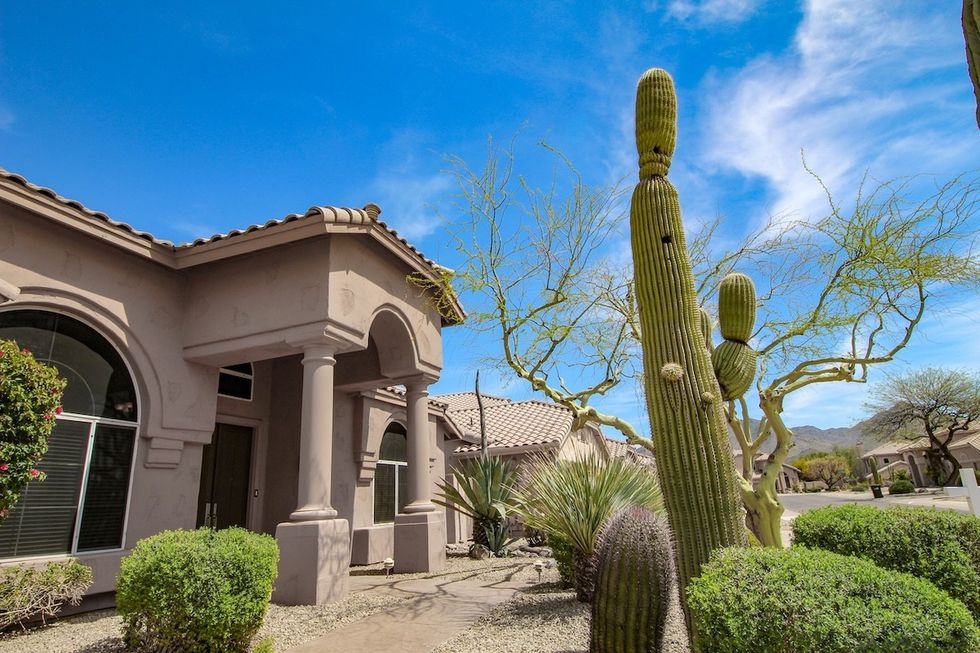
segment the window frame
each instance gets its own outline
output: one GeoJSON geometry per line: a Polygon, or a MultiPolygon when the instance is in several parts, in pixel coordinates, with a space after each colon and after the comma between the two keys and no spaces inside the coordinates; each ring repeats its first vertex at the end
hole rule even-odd
{"type": "Polygon", "coordinates": [[[241,372],[224,367],[219,367],[219,388],[220,386],[220,378],[221,374],[249,380],[249,393],[247,398],[233,395],[224,394],[219,391],[216,396],[240,401],[252,402],[254,397],[254,379],[255,381],[254,364],[251,362],[247,362],[252,372],[248,373],[241,372]]]}
{"type": "Polygon", "coordinates": [[[78,321],[89,328],[115,350],[126,369],[132,382],[137,403],[134,420],[130,421],[91,415],[85,415],[63,411],[55,420],[90,423],[89,435],[82,472],[82,479],[73,527],[72,546],[69,552],[46,553],[27,556],[5,557],[0,558],[0,564],[67,558],[118,552],[127,550],[128,529],[132,502],[133,485],[140,447],[141,418],[143,405],[141,389],[131,363],[112,339],[105,335],[104,331],[86,317],[45,306],[29,305],[15,305],[0,309],[0,313],[34,310],[52,313],[78,321]],[[123,526],[119,546],[114,548],[91,550],[78,552],[77,547],[85,495],[87,487],[96,429],[101,424],[119,427],[132,428],[134,443],[131,458],[124,512],[123,526]]]}
{"type": "MultiPolygon", "coordinates": [[[[378,522],[376,512],[377,474],[375,474],[372,484],[372,524],[377,525],[394,524],[394,518],[400,513],[398,509],[399,503],[399,478],[401,473],[407,473],[408,462],[379,458],[376,463],[376,467],[382,465],[391,465],[394,469],[394,501],[393,520],[378,522]]],[[[390,432],[396,433],[406,439],[406,446],[408,436],[406,427],[398,421],[393,421],[387,424],[382,434],[382,439],[379,445],[379,452],[385,436],[390,432]],[[391,427],[396,425],[406,432],[396,431],[390,431],[391,427]]]]}

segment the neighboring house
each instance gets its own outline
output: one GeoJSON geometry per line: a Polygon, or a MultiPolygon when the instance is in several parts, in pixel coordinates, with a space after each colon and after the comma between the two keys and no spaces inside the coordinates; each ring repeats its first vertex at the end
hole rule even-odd
{"type": "MultiPolygon", "coordinates": [[[[516,465],[526,464],[537,457],[546,457],[556,459],[573,459],[592,452],[605,457],[609,454],[606,440],[597,426],[589,424],[573,431],[573,414],[570,410],[556,403],[537,400],[513,401],[506,398],[482,395],[483,399],[489,453],[509,459],[516,465]]],[[[434,396],[434,400],[446,405],[445,414],[465,442],[457,443],[454,453],[457,461],[480,456],[480,419],[476,396],[472,391],[434,396]]],[[[448,532],[462,542],[469,538],[472,530],[471,520],[466,515],[447,513],[452,521],[448,525],[448,532]]]]}
{"type": "MultiPolygon", "coordinates": [[[[801,471],[797,468],[787,463],[781,465],[780,472],[776,480],[776,484],[777,492],[784,493],[791,491],[801,483],[801,471]]],[[[770,454],[759,454],[753,462],[753,477],[752,481],[754,486],[758,483],[761,478],[770,454]]],[[[742,452],[738,449],[733,449],[734,464],[738,474],[742,474],[742,452]]]]}
{"type": "MultiPolygon", "coordinates": [[[[880,474],[886,481],[897,469],[905,469],[911,473],[914,483],[920,487],[931,486],[934,482],[928,474],[928,461],[925,454],[929,449],[929,439],[924,437],[910,441],[895,441],[887,442],[863,455],[862,459],[865,463],[866,479],[872,479],[871,468],[869,464],[870,459],[874,458],[878,464],[880,474]]],[[[962,468],[980,470],[980,430],[972,430],[954,436],[949,446],[950,451],[957,460],[962,468]]]]}
{"type": "MultiPolygon", "coordinates": [[[[439,377],[442,361],[441,328],[462,322],[463,312],[453,296],[440,297],[443,311],[407,275],[438,281],[445,272],[380,221],[377,205],[356,209],[324,207],[181,245],[159,240],[0,169],[0,338],[13,339],[59,369],[68,380],[63,407],[41,467],[48,479],[29,486],[0,529],[0,562],[46,560],[73,555],[95,571],[91,595],[112,592],[121,559],[136,541],[165,529],[236,525],[275,535],[282,551],[274,599],[284,603],[320,603],[344,596],[350,561],[370,562],[391,554],[401,571],[434,571],[444,566],[447,512],[430,502],[436,482],[444,475],[461,436],[442,404],[427,398],[427,387],[439,377]]],[[[166,206],[161,212],[177,216],[181,208],[166,206]]]]}

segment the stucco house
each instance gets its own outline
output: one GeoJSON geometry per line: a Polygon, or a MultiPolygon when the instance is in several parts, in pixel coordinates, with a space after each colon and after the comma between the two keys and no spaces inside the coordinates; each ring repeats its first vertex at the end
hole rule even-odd
{"type": "MultiPolygon", "coordinates": [[[[801,470],[787,463],[783,463],[780,468],[780,472],[776,480],[776,486],[777,492],[784,493],[791,491],[801,483],[801,470]]],[[[757,484],[761,478],[766,465],[771,454],[758,454],[753,462],[753,485],[757,484]]],[[[735,467],[740,475],[742,472],[742,453],[740,449],[733,449],[733,456],[735,467]]]]}
{"type": "Polygon", "coordinates": [[[431,503],[432,494],[462,436],[441,403],[428,399],[428,388],[439,376],[442,363],[441,328],[461,322],[465,314],[453,296],[441,296],[436,310],[431,294],[406,277],[437,280],[444,271],[379,220],[380,208],[370,204],[358,209],[316,206],[303,213],[180,245],[161,240],[0,169],[0,338],[14,339],[69,378],[63,408],[42,465],[48,480],[30,486],[0,529],[0,562],[43,560],[73,555],[93,569],[92,601],[110,597],[121,559],[137,540],[165,529],[238,525],[275,535],[282,552],[274,599],[283,603],[322,603],[344,596],[350,562],[371,562],[392,554],[400,571],[435,571],[443,566],[447,540],[446,511],[431,503]]]}
{"type": "MultiPolygon", "coordinates": [[[[925,487],[934,484],[928,473],[929,464],[925,454],[929,449],[929,439],[924,437],[914,440],[888,441],[861,456],[865,466],[865,478],[869,480],[873,477],[870,463],[872,459],[877,463],[879,474],[886,480],[899,469],[909,471],[916,486],[925,487]]],[[[957,460],[962,468],[980,470],[980,430],[972,430],[956,434],[949,445],[950,452],[957,460]]]]}

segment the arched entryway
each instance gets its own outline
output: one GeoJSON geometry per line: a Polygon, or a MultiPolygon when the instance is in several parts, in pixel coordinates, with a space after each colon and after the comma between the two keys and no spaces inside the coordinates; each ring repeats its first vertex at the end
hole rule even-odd
{"type": "Polygon", "coordinates": [[[63,398],[63,411],[56,421],[47,452],[37,467],[46,474],[46,481],[30,483],[0,528],[0,558],[25,558],[48,555],[115,550],[123,548],[137,431],[138,411],[137,394],[132,375],[120,354],[105,337],[78,319],[52,311],[24,309],[0,312],[0,339],[14,340],[19,347],[29,349],[38,360],[54,365],[67,383],[63,398]]]}

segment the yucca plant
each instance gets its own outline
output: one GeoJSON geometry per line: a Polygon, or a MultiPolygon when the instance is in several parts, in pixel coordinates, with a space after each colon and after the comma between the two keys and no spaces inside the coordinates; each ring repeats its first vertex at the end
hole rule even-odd
{"type": "Polygon", "coordinates": [[[574,565],[574,582],[578,599],[584,602],[590,601],[593,593],[595,570],[593,558],[599,535],[605,523],[613,514],[629,506],[642,506],[654,511],[662,511],[662,498],[657,480],[652,470],[621,458],[604,459],[595,453],[572,460],[555,460],[542,457],[534,461],[522,477],[517,495],[517,510],[528,525],[569,543],[573,551],[574,565]]]}
{"type": "Polygon", "coordinates": [[[438,504],[453,509],[470,517],[473,521],[472,537],[475,544],[484,545],[493,555],[499,555],[507,543],[505,519],[514,510],[517,474],[512,463],[497,456],[482,455],[476,458],[461,461],[452,470],[454,484],[444,481],[438,485],[440,492],[433,501],[438,504]]]}

